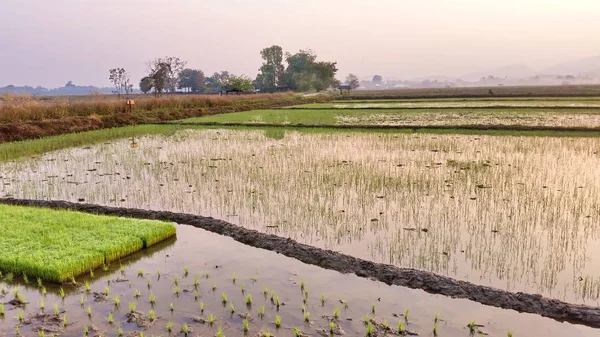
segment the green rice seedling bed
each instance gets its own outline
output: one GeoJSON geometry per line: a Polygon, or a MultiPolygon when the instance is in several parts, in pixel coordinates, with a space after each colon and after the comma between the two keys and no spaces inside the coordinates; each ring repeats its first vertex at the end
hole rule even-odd
{"type": "Polygon", "coordinates": [[[60,283],[83,273],[114,261],[175,235],[176,229],[173,224],[155,221],[146,221],[114,217],[100,216],[75,212],[0,205],[0,226],[2,230],[0,237],[0,271],[7,273],[23,274],[30,278],[40,278],[46,281],[60,283]]]}

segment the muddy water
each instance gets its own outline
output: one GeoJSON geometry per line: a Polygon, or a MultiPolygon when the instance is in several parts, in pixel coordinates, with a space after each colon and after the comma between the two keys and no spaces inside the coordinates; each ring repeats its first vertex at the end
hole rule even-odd
{"type": "MultiPolygon", "coordinates": [[[[244,246],[230,239],[182,224],[178,229],[178,238],[150,252],[142,252],[122,261],[124,271],[115,263],[108,272],[96,271],[91,283],[91,293],[86,293],[83,287],[68,286],[71,293],[62,301],[57,293],[50,291],[44,298],[46,313],[53,315],[53,307],[55,303],[67,318],[67,327],[49,323],[42,325],[65,336],[83,336],[84,326],[93,326],[98,332],[89,332],[92,336],[102,333],[115,337],[120,326],[125,334],[142,330],[146,336],[167,335],[166,324],[171,321],[177,333],[186,322],[194,332],[190,335],[215,335],[218,327],[222,327],[226,336],[243,336],[242,319],[238,314],[249,314],[251,318],[249,336],[255,336],[261,331],[269,331],[279,336],[293,336],[292,327],[298,327],[309,336],[318,336],[320,331],[329,329],[329,319],[338,307],[340,314],[336,324],[349,336],[365,335],[363,320],[367,315],[381,322],[386,321],[394,329],[401,320],[407,329],[425,336],[432,335],[435,314],[439,319],[437,326],[439,336],[469,336],[469,329],[465,326],[473,321],[484,326],[479,329],[493,336],[505,336],[508,330],[512,330],[515,336],[595,336],[598,330],[555,321],[537,316],[488,307],[466,300],[458,300],[427,294],[421,291],[386,285],[351,275],[345,275],[307,265],[271,252],[244,246]],[[145,328],[126,321],[130,303],[136,303],[136,310],[146,315],[153,309],[158,319],[145,328]],[[305,307],[310,314],[310,324],[306,324],[302,313],[303,297],[301,286],[303,280],[308,295],[305,307]],[[110,290],[107,302],[96,302],[92,292],[103,292],[106,286],[110,290]],[[195,322],[194,317],[208,318],[212,313],[217,319],[212,326],[195,322]],[[272,290],[281,301],[279,309],[269,299],[272,290]],[[194,300],[194,278],[199,275],[198,300],[194,300]],[[275,314],[281,317],[281,326],[278,330],[274,324],[275,314]],[[259,307],[266,306],[264,319],[258,317],[259,307]],[[248,293],[253,298],[251,307],[245,306],[248,293]],[[115,296],[120,297],[120,306],[116,308],[112,301],[115,296]],[[106,319],[112,311],[115,323],[110,325],[106,319]],[[154,307],[149,302],[150,292],[156,296],[154,307]],[[222,293],[227,293],[227,305],[222,305],[222,293]],[[402,316],[407,308],[409,312],[407,324],[402,316]],[[137,299],[133,296],[137,289],[142,295],[137,299]],[[189,268],[189,276],[185,276],[183,267],[189,268]],[[180,290],[179,297],[173,293],[177,286],[180,290]],[[86,311],[89,305],[92,312],[91,319],[86,311]],[[269,289],[268,296],[262,295],[265,287],[269,289]],[[200,302],[204,302],[204,314],[200,310],[200,302]],[[236,311],[231,315],[232,302],[236,311]],[[84,299],[83,308],[80,303],[82,294],[84,299]],[[325,296],[325,303],[321,303],[321,295],[325,296]],[[143,271],[143,277],[138,276],[138,271],[143,271]],[[180,280],[175,286],[175,276],[180,280]],[[347,309],[340,301],[346,301],[347,309]],[[375,303],[375,315],[371,313],[375,303]],[[244,285],[245,295],[240,291],[244,285]]],[[[7,304],[5,317],[0,320],[0,336],[15,336],[14,326],[19,325],[21,336],[36,336],[35,328],[41,325],[35,318],[30,324],[28,319],[40,312],[39,303],[42,296],[35,286],[25,286],[13,283],[0,282],[0,286],[10,291],[0,302],[6,302],[12,298],[12,290],[17,286],[29,304],[23,309],[25,321],[20,324],[17,318],[19,309],[7,304]]]]}
{"type": "Polygon", "coordinates": [[[312,134],[281,132],[214,130],[187,130],[171,136],[150,136],[137,139],[138,147],[132,148],[130,139],[86,148],[65,150],[26,160],[0,165],[0,195],[24,198],[78,200],[97,204],[182,212],[213,216],[244,226],[375,261],[427,270],[457,278],[513,291],[527,291],[572,302],[597,304],[600,293],[600,172],[600,140],[591,138],[547,138],[340,133],[312,134]]]}

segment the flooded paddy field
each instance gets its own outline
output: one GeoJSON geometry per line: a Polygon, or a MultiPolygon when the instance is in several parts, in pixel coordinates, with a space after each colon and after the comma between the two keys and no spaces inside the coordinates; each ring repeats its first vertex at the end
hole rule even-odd
{"type": "Polygon", "coordinates": [[[7,280],[6,274],[0,281],[0,299],[5,313],[0,316],[0,336],[185,336],[185,329],[188,336],[265,336],[267,332],[277,336],[295,336],[295,328],[304,336],[365,336],[369,328],[373,336],[398,335],[399,325],[405,334],[431,335],[443,336],[471,336],[471,332],[493,336],[506,336],[509,330],[516,336],[596,336],[597,330],[527,314],[484,306],[474,302],[427,294],[422,291],[387,285],[352,275],[346,275],[307,265],[275,253],[246,246],[227,238],[189,226],[178,225],[176,239],[171,239],[115,263],[102,270],[77,278],[76,284],[38,286],[33,280],[26,284],[22,279],[7,280]],[[10,305],[16,291],[24,299],[25,305],[10,305]],[[248,331],[244,332],[245,319],[248,331]]]}
{"type": "Polygon", "coordinates": [[[597,256],[600,194],[599,163],[600,140],[592,138],[501,137],[380,133],[302,133],[295,131],[271,130],[239,131],[238,130],[182,130],[171,136],[148,136],[136,139],[138,147],[133,148],[127,139],[84,148],[62,150],[37,157],[1,164],[0,197],[64,200],[114,206],[175,211],[216,217],[240,225],[373,261],[420,269],[506,290],[536,293],[573,303],[597,304],[600,294],[600,260],[597,256]]]}

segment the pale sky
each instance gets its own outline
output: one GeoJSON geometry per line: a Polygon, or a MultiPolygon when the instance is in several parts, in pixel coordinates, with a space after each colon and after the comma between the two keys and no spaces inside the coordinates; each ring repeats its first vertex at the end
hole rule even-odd
{"type": "Polygon", "coordinates": [[[351,71],[363,79],[371,79],[374,74],[399,79],[430,75],[456,75],[513,64],[525,64],[537,70],[560,62],[571,61],[600,54],[600,0],[220,0],[0,0],[0,85],[40,85],[50,87],[62,86],[69,80],[80,85],[110,86],[108,68],[123,67],[130,71],[135,84],[146,72],[145,62],[156,57],[177,56],[188,61],[189,67],[202,69],[208,76],[216,71],[225,70],[254,78],[261,63],[259,50],[276,43],[291,53],[303,48],[313,49],[321,60],[337,61],[341,80],[351,71]]]}

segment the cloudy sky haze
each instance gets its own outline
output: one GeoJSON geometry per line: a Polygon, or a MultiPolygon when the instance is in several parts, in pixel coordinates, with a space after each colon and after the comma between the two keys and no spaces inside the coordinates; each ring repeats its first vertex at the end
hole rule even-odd
{"type": "Polygon", "coordinates": [[[301,0],[228,0],[0,0],[0,85],[40,85],[50,87],[62,86],[69,80],[81,85],[109,86],[108,68],[123,67],[129,70],[135,83],[146,73],[146,61],[157,57],[173,55],[188,61],[188,66],[201,69],[208,74],[222,70],[254,77],[261,63],[259,52],[262,48],[275,44],[281,45],[285,51],[294,52],[304,48],[314,49],[320,59],[338,61],[340,79],[350,72],[369,79],[376,73],[388,78],[401,79],[432,75],[454,76],[512,64],[524,64],[536,70],[562,62],[575,60],[600,54],[600,0],[512,0],[492,1],[470,0],[301,0]]]}

